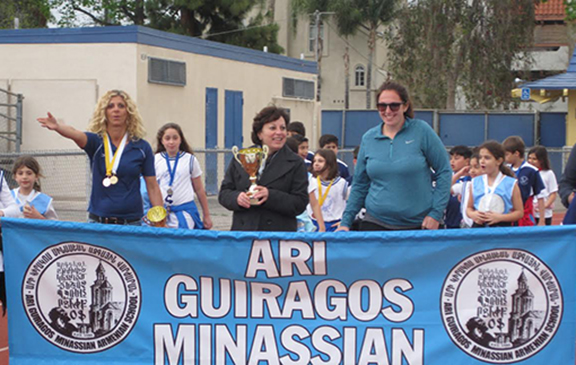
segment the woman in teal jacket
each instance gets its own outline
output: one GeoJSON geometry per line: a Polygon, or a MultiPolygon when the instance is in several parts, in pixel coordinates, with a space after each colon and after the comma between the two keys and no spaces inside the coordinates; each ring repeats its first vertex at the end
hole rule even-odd
{"type": "Polygon", "coordinates": [[[348,230],[355,216],[362,207],[366,207],[366,216],[360,226],[360,230],[438,229],[441,219],[449,198],[451,178],[451,171],[448,155],[443,144],[438,136],[426,122],[414,118],[414,114],[407,90],[400,84],[393,82],[385,82],[379,89],[376,97],[378,110],[383,123],[367,131],[362,139],[351,192],[343,217],[340,230],[348,230]]]}

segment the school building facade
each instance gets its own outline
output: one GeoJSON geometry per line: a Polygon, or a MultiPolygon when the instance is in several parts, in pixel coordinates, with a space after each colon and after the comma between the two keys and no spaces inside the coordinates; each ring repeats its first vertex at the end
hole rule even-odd
{"type": "Polygon", "coordinates": [[[312,62],[155,30],[139,26],[115,27],[0,30],[0,89],[24,95],[21,150],[54,150],[75,148],[73,142],[40,128],[35,119],[49,111],[60,120],[80,130],[85,131],[99,96],[111,89],[122,89],[129,93],[136,102],[143,117],[147,134],[146,139],[154,145],[155,132],[166,122],[174,122],[181,125],[190,144],[197,149],[226,149],[236,145],[249,145],[252,119],[260,109],[272,103],[289,110],[292,119],[302,121],[310,132],[311,140],[317,140],[320,110],[314,94],[317,77],[316,64],[312,62]]]}

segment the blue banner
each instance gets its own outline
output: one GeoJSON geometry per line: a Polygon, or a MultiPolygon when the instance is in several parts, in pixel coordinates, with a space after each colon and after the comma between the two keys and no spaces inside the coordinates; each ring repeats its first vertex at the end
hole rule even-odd
{"type": "Polygon", "coordinates": [[[13,219],[2,219],[8,296],[10,365],[107,364],[345,364],[425,365],[448,364],[575,364],[576,231],[574,227],[531,227],[430,231],[313,234],[216,232],[13,219]]]}

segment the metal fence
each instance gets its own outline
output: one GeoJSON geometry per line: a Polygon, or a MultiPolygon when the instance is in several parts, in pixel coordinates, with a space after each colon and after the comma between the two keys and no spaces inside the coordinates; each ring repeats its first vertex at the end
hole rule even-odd
{"type": "MultiPolygon", "coordinates": [[[[17,187],[12,172],[14,161],[23,154],[34,156],[38,161],[42,170],[41,187],[44,192],[53,198],[53,204],[60,220],[84,222],[87,218],[87,211],[91,188],[91,176],[89,160],[86,154],[81,150],[50,151],[28,151],[21,153],[0,153],[0,166],[5,172],[6,179],[11,189],[17,187]]],[[[226,169],[232,157],[232,150],[195,150],[195,154],[202,168],[206,190],[209,195],[216,195],[226,169]]],[[[571,150],[569,147],[558,149],[547,148],[555,172],[559,180],[571,150]]],[[[339,158],[347,163],[352,174],[354,170],[353,159],[353,150],[349,149],[339,151],[339,158]]]]}
{"type": "Polygon", "coordinates": [[[19,152],[22,140],[22,129],[23,101],[24,97],[20,94],[16,94],[0,88],[0,152],[9,152],[14,151],[19,152]]]}
{"type": "MultiPolygon", "coordinates": [[[[552,169],[554,172],[558,181],[559,181],[563,171],[564,171],[566,164],[568,158],[572,149],[573,148],[569,146],[559,148],[551,148],[547,147],[547,149],[552,169]]],[[[353,157],[353,149],[343,149],[339,151],[338,158],[347,163],[350,172],[352,175],[354,170],[353,157]]],[[[449,151],[451,147],[446,147],[447,151],[449,151]]],[[[526,155],[527,153],[530,148],[526,148],[526,155]]]]}
{"type": "MultiPolygon", "coordinates": [[[[415,110],[415,117],[426,122],[437,132],[443,143],[447,146],[461,145],[476,146],[489,139],[502,141],[507,137],[513,135],[521,136],[527,145],[543,145],[547,147],[560,148],[565,145],[566,138],[566,113],[554,112],[500,112],[496,111],[474,112],[458,112],[435,110],[415,110]]],[[[347,148],[352,148],[359,144],[364,133],[369,129],[380,124],[382,120],[376,110],[323,110],[322,115],[322,134],[333,134],[337,136],[341,145],[347,148]]]]}

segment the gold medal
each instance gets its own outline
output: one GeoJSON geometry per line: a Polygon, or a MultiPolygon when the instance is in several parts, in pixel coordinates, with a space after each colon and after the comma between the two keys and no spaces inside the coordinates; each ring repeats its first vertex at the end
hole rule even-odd
{"type": "Polygon", "coordinates": [[[102,182],[103,186],[107,188],[108,187],[111,185],[111,181],[110,177],[106,176],[103,180],[102,182]]]}
{"type": "Polygon", "coordinates": [[[118,177],[115,175],[114,175],[110,177],[110,182],[113,186],[114,185],[118,183],[118,177]]]}

